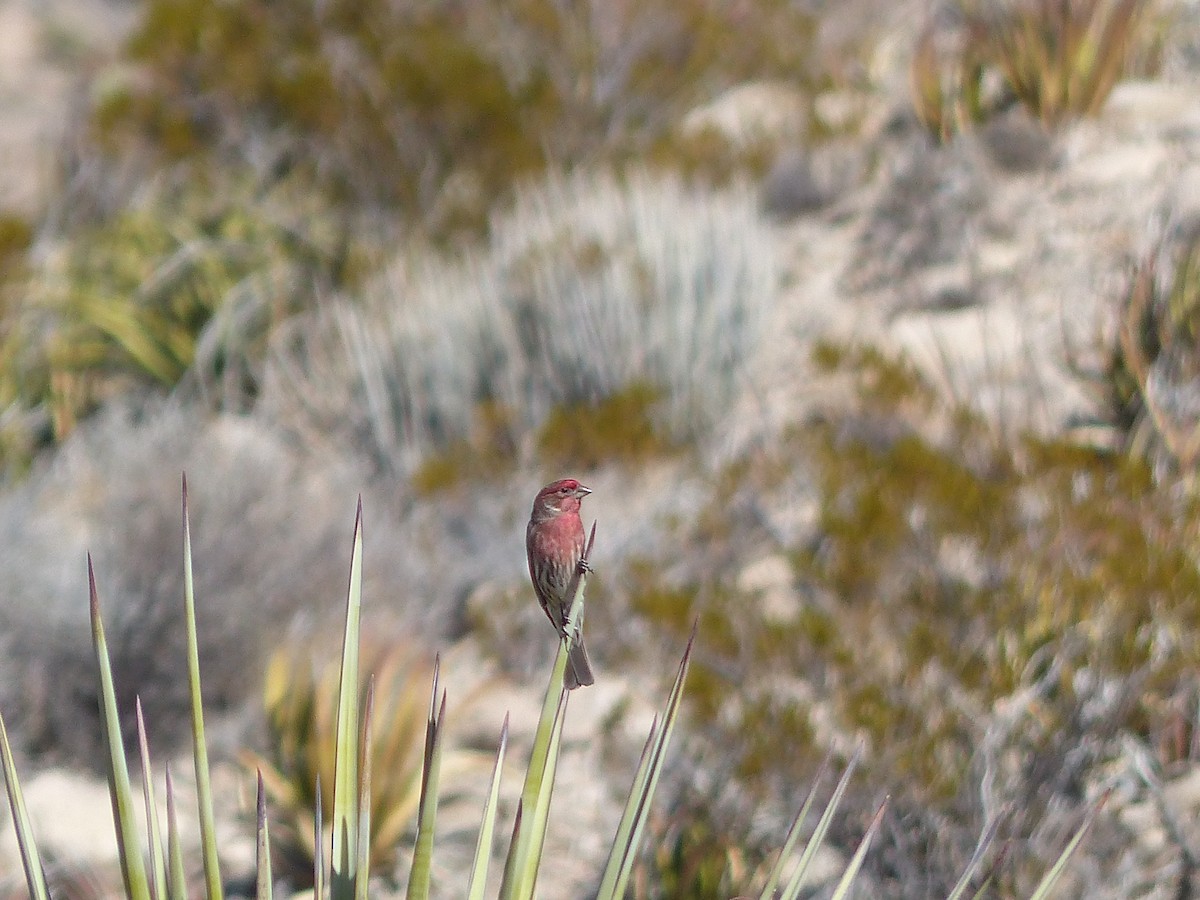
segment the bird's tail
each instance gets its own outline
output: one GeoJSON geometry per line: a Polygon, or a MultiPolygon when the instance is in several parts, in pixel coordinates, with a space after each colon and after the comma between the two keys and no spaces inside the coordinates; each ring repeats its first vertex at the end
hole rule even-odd
{"type": "Polygon", "coordinates": [[[570,691],[582,686],[589,686],[594,684],[594,676],[592,672],[587,652],[581,637],[569,650],[567,665],[564,677],[565,688],[570,691]]]}

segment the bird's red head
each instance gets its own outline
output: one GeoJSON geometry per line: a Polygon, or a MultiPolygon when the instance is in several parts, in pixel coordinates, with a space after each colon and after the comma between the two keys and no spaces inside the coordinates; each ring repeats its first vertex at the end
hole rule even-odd
{"type": "Polygon", "coordinates": [[[539,492],[534,501],[533,512],[535,516],[551,516],[563,513],[579,511],[582,499],[593,491],[575,479],[567,478],[550,483],[539,492]]]}

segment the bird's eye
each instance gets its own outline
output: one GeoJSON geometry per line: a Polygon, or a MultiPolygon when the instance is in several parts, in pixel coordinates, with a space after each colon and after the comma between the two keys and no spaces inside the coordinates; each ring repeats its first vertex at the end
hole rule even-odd
{"type": "Polygon", "coordinates": [[[559,489],[558,493],[564,495],[569,494],[569,488],[564,486],[559,489]]]}

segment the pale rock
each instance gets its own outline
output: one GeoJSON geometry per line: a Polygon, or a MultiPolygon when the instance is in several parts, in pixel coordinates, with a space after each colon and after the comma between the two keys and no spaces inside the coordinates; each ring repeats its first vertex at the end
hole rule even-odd
{"type": "MultiPolygon", "coordinates": [[[[106,781],[79,773],[61,769],[50,769],[22,778],[21,784],[25,803],[40,852],[44,857],[96,866],[117,861],[118,854],[109,789],[106,781]]],[[[0,873],[21,872],[21,862],[14,832],[11,827],[0,833],[0,873]]]]}
{"type": "Polygon", "coordinates": [[[708,103],[692,110],[684,118],[681,128],[684,137],[696,137],[712,130],[726,138],[735,147],[748,147],[762,141],[782,141],[804,135],[807,127],[807,100],[803,92],[793,85],[785,82],[754,82],[736,86],[726,91],[708,103]]]}
{"type": "Polygon", "coordinates": [[[758,608],[766,621],[777,624],[793,623],[801,612],[802,605],[799,597],[793,586],[794,577],[790,563],[784,555],[772,555],[758,560],[743,568],[737,578],[737,588],[744,593],[758,595],[758,608]]]}

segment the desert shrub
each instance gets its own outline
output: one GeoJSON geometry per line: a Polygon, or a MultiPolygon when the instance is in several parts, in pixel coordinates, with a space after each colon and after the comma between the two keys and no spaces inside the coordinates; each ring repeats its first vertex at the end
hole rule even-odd
{"type": "MultiPolygon", "coordinates": [[[[701,437],[720,419],[753,355],[778,284],[773,237],[746,188],[714,193],[694,191],[677,179],[636,172],[627,176],[585,175],[553,179],[522,189],[512,210],[495,218],[489,247],[452,264],[426,254],[397,261],[359,303],[333,304],[289,330],[273,360],[273,409],[284,421],[319,432],[349,429],[384,466],[409,472],[426,456],[443,452],[479,432],[480,411],[511,428],[510,446],[521,448],[528,434],[567,409],[638,397],[658,399],[637,404],[643,432],[620,439],[621,446],[657,446],[701,437]]],[[[613,427],[627,429],[628,408],[613,427]]]]}
{"type": "MultiPolygon", "coordinates": [[[[1177,720],[1178,698],[1191,690],[1200,634],[1194,600],[1200,581],[1187,538],[1200,515],[1195,497],[1154,479],[1143,461],[1062,441],[1017,437],[1002,441],[974,416],[943,408],[914,372],[877,354],[824,349],[823,362],[858,382],[858,401],[804,423],[774,445],[736,462],[716,485],[710,507],[670,542],[670,557],[647,557],[599,584],[588,624],[613,654],[625,634],[678,634],[699,618],[701,641],[687,704],[693,725],[712,736],[714,758],[697,778],[735,777],[750,797],[787,796],[801,769],[811,770],[823,748],[845,748],[856,736],[866,740],[870,772],[857,802],[863,814],[889,782],[906,788],[869,868],[893,897],[944,895],[973,846],[987,811],[1014,804],[1000,832],[1027,853],[1037,853],[1036,818],[1074,806],[1120,755],[1122,735],[1156,747],[1177,720]],[[785,582],[762,587],[740,575],[745,565],[771,553],[787,573],[785,582]],[[770,525],[797,507],[812,509],[811,524],[792,537],[770,525]]],[[[996,875],[1006,895],[1028,895],[1027,870],[1003,864],[996,875]]]]}
{"type": "Polygon", "coordinates": [[[923,32],[916,45],[910,74],[916,114],[931,132],[943,139],[995,112],[1004,99],[988,87],[989,74],[1000,76],[1007,91],[1048,127],[1067,119],[1098,114],[1114,85],[1125,73],[1130,48],[1144,35],[1151,5],[1150,0],[1007,0],[1001,3],[978,3],[959,0],[957,11],[962,19],[957,37],[949,38],[931,26],[923,32]]]}
{"type": "Polygon", "coordinates": [[[194,170],[152,180],[109,216],[68,231],[43,235],[18,283],[13,284],[0,347],[0,403],[7,411],[9,461],[17,460],[47,439],[60,440],[108,398],[135,387],[171,391],[184,377],[215,406],[241,410],[254,400],[266,337],[279,322],[311,304],[321,287],[350,277],[336,225],[327,210],[303,194],[303,186],[288,181],[264,186],[214,171],[203,177],[194,170]]]}
{"type": "MultiPolygon", "coordinates": [[[[108,91],[95,114],[95,135],[114,151],[147,146],[168,159],[282,141],[290,147],[289,163],[310,172],[334,195],[362,203],[429,213],[441,203],[443,187],[454,173],[471,173],[489,197],[506,188],[515,176],[547,163],[574,161],[605,147],[639,148],[668,129],[687,107],[746,77],[807,76],[807,53],[815,31],[813,16],[780,1],[737,9],[715,0],[618,4],[602,11],[539,0],[505,3],[336,2],[279,6],[255,0],[213,4],[198,0],[155,0],[149,4],[127,51],[139,74],[108,91]]],[[[476,209],[478,226],[490,202],[476,209]]]]}
{"type": "Polygon", "coordinates": [[[117,403],[76,431],[59,451],[53,464],[40,467],[0,500],[0,631],[8,637],[4,670],[12,679],[5,689],[13,701],[4,714],[21,744],[50,758],[95,767],[101,758],[95,675],[85,611],[86,582],[78,564],[88,549],[107,566],[101,581],[107,600],[110,648],[126,738],[133,738],[134,691],[140,691],[156,745],[166,751],[180,747],[187,736],[186,669],[180,666],[183,635],[178,626],[184,585],[178,561],[180,543],[177,493],[181,467],[205,481],[206,489],[193,499],[193,518],[198,527],[193,550],[202,569],[197,573],[199,646],[206,674],[205,697],[213,714],[241,714],[255,689],[267,648],[300,609],[317,616],[345,592],[344,576],[317,571],[316,558],[342,551],[345,530],[330,526],[336,516],[315,514],[334,506],[326,491],[338,481],[329,468],[319,477],[302,468],[293,450],[259,424],[228,415],[205,425],[177,409],[147,402],[139,407],[117,403]],[[283,535],[276,527],[281,520],[292,523],[283,535]]]}
{"type": "MultiPolygon", "coordinates": [[[[320,783],[325,821],[332,822],[340,662],[330,647],[321,649],[306,641],[295,641],[276,648],[267,665],[263,692],[267,729],[265,755],[247,754],[248,768],[261,770],[271,804],[276,871],[287,873],[295,884],[311,884],[313,874],[316,785],[320,783]]],[[[370,753],[374,762],[371,797],[370,866],[375,871],[388,874],[395,869],[398,849],[414,828],[420,799],[432,664],[413,647],[396,638],[385,641],[365,638],[360,649],[362,668],[359,702],[365,704],[368,679],[375,684],[370,753]]],[[[443,765],[447,776],[459,776],[471,759],[464,751],[449,751],[443,765]]]]}

